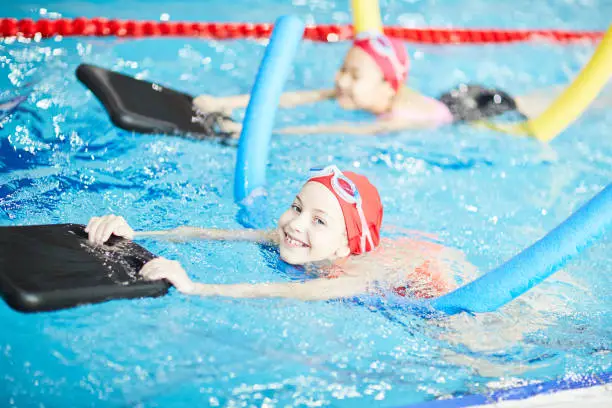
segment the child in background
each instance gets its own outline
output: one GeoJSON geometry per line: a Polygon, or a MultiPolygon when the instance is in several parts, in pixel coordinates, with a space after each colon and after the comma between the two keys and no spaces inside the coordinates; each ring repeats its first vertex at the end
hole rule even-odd
{"type": "MultiPolygon", "coordinates": [[[[277,134],[296,134],[337,133],[343,134],[364,135],[418,128],[432,128],[464,121],[475,121],[514,111],[525,117],[536,117],[553,101],[560,91],[540,92],[533,97],[523,97],[513,98],[505,92],[476,85],[462,85],[436,99],[421,94],[404,86],[409,73],[410,61],[403,43],[379,33],[363,33],[356,38],[335,78],[335,88],[330,90],[297,91],[284,93],[280,99],[280,106],[286,108],[326,100],[335,99],[342,108],[349,110],[364,110],[377,116],[376,121],[364,123],[342,123],[292,127],[274,130],[277,134]]],[[[234,109],[247,107],[250,95],[242,95],[227,97],[215,97],[208,95],[202,95],[194,99],[195,106],[204,111],[220,111],[230,115],[234,109]]],[[[239,132],[241,126],[227,120],[228,131],[239,132]]]]}

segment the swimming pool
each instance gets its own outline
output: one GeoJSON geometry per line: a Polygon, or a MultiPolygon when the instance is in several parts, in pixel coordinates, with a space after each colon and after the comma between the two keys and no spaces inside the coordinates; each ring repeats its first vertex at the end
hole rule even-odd
{"type": "MultiPolygon", "coordinates": [[[[1,304],[0,313],[5,324],[0,335],[2,386],[0,398],[21,407],[35,401],[54,406],[85,396],[94,406],[185,406],[194,404],[227,406],[270,405],[396,406],[455,395],[475,393],[610,370],[611,278],[609,272],[610,236],[605,237],[558,275],[498,313],[430,321],[394,308],[372,310],[349,302],[305,304],[293,301],[193,299],[174,294],[161,299],[119,301],[43,315],[19,315],[1,304]]],[[[37,67],[46,74],[27,104],[6,120],[2,132],[2,225],[88,221],[89,216],[112,212],[123,214],[133,225],[144,230],[186,224],[238,228],[232,190],[235,148],[160,136],[133,135],[112,127],[100,106],[71,75],[82,60],[163,82],[191,93],[229,94],[249,91],[265,44],[251,41],[218,42],[178,39],[126,40],[100,39],[68,39],[31,44],[3,44],[18,69],[37,67]]],[[[399,228],[436,233],[448,245],[460,248],[484,272],[542,236],[611,180],[612,147],[605,141],[612,123],[610,112],[592,111],[549,146],[464,127],[361,139],[332,135],[311,139],[274,137],[269,172],[272,210],[278,215],[294,194],[309,166],[333,162],[365,172],[380,187],[388,235],[399,228]]],[[[502,86],[516,94],[567,81],[589,58],[593,45],[524,44],[500,47],[411,47],[414,62],[410,83],[433,96],[466,79],[502,86]]],[[[254,245],[213,243],[175,244],[144,242],[153,252],[177,259],[199,280],[217,283],[284,279],[262,260],[263,255],[254,245]]],[[[178,19],[271,21],[271,14],[292,12],[273,1],[254,11],[240,2],[195,10],[190,3],[163,4],[144,11],[141,2],[127,2],[122,17],[157,18],[163,11],[178,19]]],[[[338,57],[348,44],[302,44],[287,88],[330,86],[338,57]],[[314,65],[312,55],[323,56],[314,65]]],[[[604,29],[607,23],[604,3],[597,14],[568,18],[584,8],[542,6],[540,19],[516,14],[525,25],[536,27],[545,15],[555,27],[604,29]]],[[[441,24],[469,25],[456,19],[459,2],[383,4],[403,11],[394,22],[407,14],[425,15],[441,24]]],[[[278,113],[280,123],[300,123],[365,117],[342,112],[331,103],[278,113]]],[[[320,21],[342,20],[347,3],[314,2],[297,6],[302,16],[311,13],[320,21]]],[[[45,6],[62,14],[120,16],[105,3],[45,6]]],[[[496,15],[469,19],[475,25],[516,26],[511,18],[503,19],[503,6],[496,15]]],[[[25,6],[12,6],[18,18],[26,15],[25,6]]],[[[487,11],[488,4],[475,2],[470,9],[487,11]]]]}

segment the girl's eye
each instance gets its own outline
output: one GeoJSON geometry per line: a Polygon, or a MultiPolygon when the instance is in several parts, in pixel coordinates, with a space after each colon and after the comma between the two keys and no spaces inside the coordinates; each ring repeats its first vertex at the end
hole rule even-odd
{"type": "Polygon", "coordinates": [[[315,218],[315,221],[317,225],[326,225],[325,221],[319,218],[315,218]]]}
{"type": "Polygon", "coordinates": [[[297,204],[293,204],[291,207],[295,212],[299,214],[300,212],[301,214],[301,209],[297,204]]]}

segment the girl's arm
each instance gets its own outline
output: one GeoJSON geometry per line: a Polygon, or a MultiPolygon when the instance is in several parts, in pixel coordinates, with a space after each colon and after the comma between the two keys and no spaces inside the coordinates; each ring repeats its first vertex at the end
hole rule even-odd
{"type": "Polygon", "coordinates": [[[272,231],[267,231],[250,229],[238,230],[228,230],[182,226],[168,230],[146,231],[134,232],[134,238],[157,238],[168,239],[174,241],[182,241],[195,239],[214,240],[239,241],[250,241],[264,243],[273,243],[277,241],[276,234],[272,231]]]}
{"type": "MultiPolygon", "coordinates": [[[[197,97],[193,101],[197,108],[206,112],[219,111],[229,113],[235,109],[240,108],[244,108],[248,105],[250,98],[250,94],[240,95],[224,97],[216,97],[209,95],[201,95],[197,97]]],[[[317,102],[334,98],[335,94],[335,90],[309,90],[305,91],[295,91],[283,93],[280,98],[279,106],[285,108],[295,107],[295,106],[317,102]]]]}
{"type": "Polygon", "coordinates": [[[288,108],[306,104],[314,103],[335,98],[335,90],[331,89],[332,90],[311,90],[287,92],[282,94],[280,98],[279,107],[288,108]]]}
{"type": "Polygon", "coordinates": [[[322,278],[303,282],[281,282],[250,284],[249,283],[216,285],[197,283],[193,283],[192,290],[184,293],[195,295],[206,296],[218,296],[240,298],[288,298],[306,301],[325,300],[351,297],[367,293],[369,288],[368,281],[362,278],[348,277],[341,277],[334,279],[326,279],[322,278]]]}
{"type": "Polygon", "coordinates": [[[241,230],[226,230],[202,228],[184,226],[168,230],[150,231],[135,232],[122,216],[109,215],[101,217],[92,217],[85,229],[88,234],[89,241],[98,244],[102,244],[108,240],[112,234],[118,236],[128,239],[141,238],[159,238],[182,241],[192,239],[229,240],[242,240],[266,243],[275,243],[277,239],[275,232],[249,229],[241,230]]]}
{"type": "Polygon", "coordinates": [[[274,130],[275,134],[295,134],[299,135],[314,134],[337,134],[360,135],[368,136],[380,133],[396,132],[400,130],[434,128],[439,124],[422,121],[390,120],[378,120],[374,122],[362,123],[341,123],[321,125],[301,126],[290,127],[274,130]]]}
{"type": "Polygon", "coordinates": [[[256,284],[243,283],[239,284],[204,284],[191,281],[184,270],[178,262],[162,258],[157,258],[144,265],[139,274],[149,280],[155,280],[166,279],[176,287],[180,292],[191,295],[210,296],[218,296],[238,298],[289,298],[307,301],[336,299],[350,297],[367,293],[375,282],[366,277],[342,277],[334,279],[317,279],[301,283],[295,282],[262,283],[256,284]]]}

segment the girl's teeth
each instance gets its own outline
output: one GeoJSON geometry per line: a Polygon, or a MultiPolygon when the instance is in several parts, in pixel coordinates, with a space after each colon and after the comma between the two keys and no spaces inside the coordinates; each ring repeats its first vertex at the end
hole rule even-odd
{"type": "Polygon", "coordinates": [[[299,241],[293,239],[287,235],[287,240],[289,244],[293,246],[304,247],[305,245],[299,241]]]}

